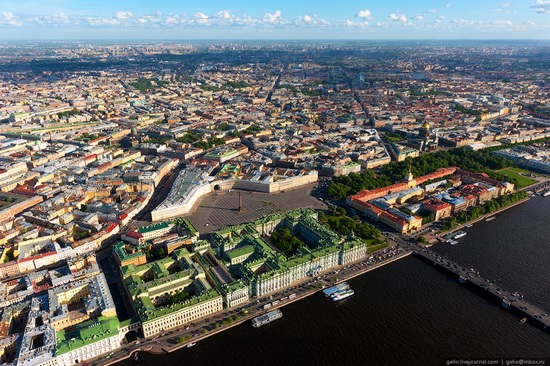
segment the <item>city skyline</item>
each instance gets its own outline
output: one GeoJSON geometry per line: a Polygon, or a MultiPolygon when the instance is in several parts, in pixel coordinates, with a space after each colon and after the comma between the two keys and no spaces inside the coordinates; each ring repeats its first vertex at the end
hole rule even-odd
{"type": "Polygon", "coordinates": [[[404,1],[374,2],[341,1],[337,4],[308,1],[291,2],[281,1],[274,5],[241,0],[228,3],[220,1],[191,4],[176,4],[164,1],[153,3],[137,1],[131,3],[98,1],[94,4],[82,1],[50,0],[38,3],[33,1],[5,2],[0,8],[0,40],[31,39],[36,40],[123,39],[364,39],[548,39],[550,32],[550,0],[506,1],[494,1],[476,2],[470,0],[441,2],[432,0],[419,3],[412,3],[404,1]]]}

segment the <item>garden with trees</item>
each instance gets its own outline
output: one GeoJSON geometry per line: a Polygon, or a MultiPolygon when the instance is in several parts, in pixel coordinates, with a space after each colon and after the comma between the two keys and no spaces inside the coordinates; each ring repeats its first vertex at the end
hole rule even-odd
{"type": "Polygon", "coordinates": [[[320,211],[318,215],[319,222],[326,225],[328,227],[333,231],[341,235],[348,235],[352,233],[369,244],[379,244],[383,242],[381,231],[372,225],[360,221],[358,217],[348,217],[344,208],[338,208],[333,211],[320,211]]]}
{"type": "Polygon", "coordinates": [[[291,256],[295,254],[299,248],[301,248],[304,244],[301,240],[294,236],[291,231],[287,228],[282,228],[271,233],[271,240],[273,244],[287,256],[291,256]]]}
{"type": "MultiPolygon", "coordinates": [[[[334,199],[343,199],[350,194],[354,194],[363,189],[373,189],[389,185],[402,179],[408,171],[410,164],[413,175],[418,176],[424,175],[444,167],[456,166],[469,171],[486,173],[496,179],[506,180],[505,176],[493,171],[515,165],[510,160],[491,154],[495,149],[487,149],[475,151],[463,148],[454,148],[423,155],[415,159],[408,159],[402,162],[392,162],[380,168],[376,172],[370,169],[357,173],[353,173],[346,176],[339,176],[334,178],[327,188],[327,192],[328,196],[334,199]]],[[[514,184],[513,180],[507,179],[507,180],[514,184]]]]}

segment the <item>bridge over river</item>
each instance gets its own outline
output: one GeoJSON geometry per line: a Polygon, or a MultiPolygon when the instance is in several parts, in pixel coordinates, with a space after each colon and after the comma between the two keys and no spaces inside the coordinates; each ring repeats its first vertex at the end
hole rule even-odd
{"type": "Polygon", "coordinates": [[[550,318],[549,313],[530,303],[523,299],[523,295],[519,292],[506,289],[488,279],[482,277],[476,269],[463,266],[444,257],[426,248],[418,247],[413,250],[413,254],[422,259],[431,263],[439,269],[458,278],[459,282],[470,286],[494,300],[500,302],[503,308],[507,309],[521,316],[525,317],[530,321],[541,326],[546,330],[550,329],[550,318]]]}

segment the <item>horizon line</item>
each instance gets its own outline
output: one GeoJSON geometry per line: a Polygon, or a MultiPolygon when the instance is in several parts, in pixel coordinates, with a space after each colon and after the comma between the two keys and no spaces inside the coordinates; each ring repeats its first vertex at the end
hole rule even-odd
{"type": "Polygon", "coordinates": [[[550,41],[550,38],[379,38],[371,39],[349,38],[139,38],[84,38],[64,39],[60,38],[42,39],[25,38],[9,39],[0,39],[0,42],[18,42],[22,41],[43,42],[57,42],[61,41],[68,42],[91,41],[167,41],[171,42],[178,41],[231,41],[254,41],[269,42],[273,41],[277,42],[284,41],[298,42],[305,41],[309,42],[334,41],[358,41],[362,42],[391,41],[544,41],[550,41]]]}

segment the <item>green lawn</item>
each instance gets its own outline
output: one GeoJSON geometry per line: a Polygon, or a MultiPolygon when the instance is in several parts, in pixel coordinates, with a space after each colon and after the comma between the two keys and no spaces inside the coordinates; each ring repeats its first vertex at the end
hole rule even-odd
{"type": "Polygon", "coordinates": [[[548,175],[537,172],[526,170],[519,168],[511,167],[507,169],[520,173],[528,174],[532,174],[538,177],[548,177],[548,175]]]}
{"type": "Polygon", "coordinates": [[[530,172],[517,168],[507,168],[499,171],[498,172],[509,177],[509,178],[513,178],[517,180],[519,183],[517,188],[521,188],[532,184],[537,183],[537,180],[521,175],[520,173],[530,173],[530,172]]]}
{"type": "Polygon", "coordinates": [[[368,253],[372,253],[374,252],[385,248],[389,246],[387,245],[389,244],[383,243],[381,244],[370,246],[367,247],[368,253]]]}

